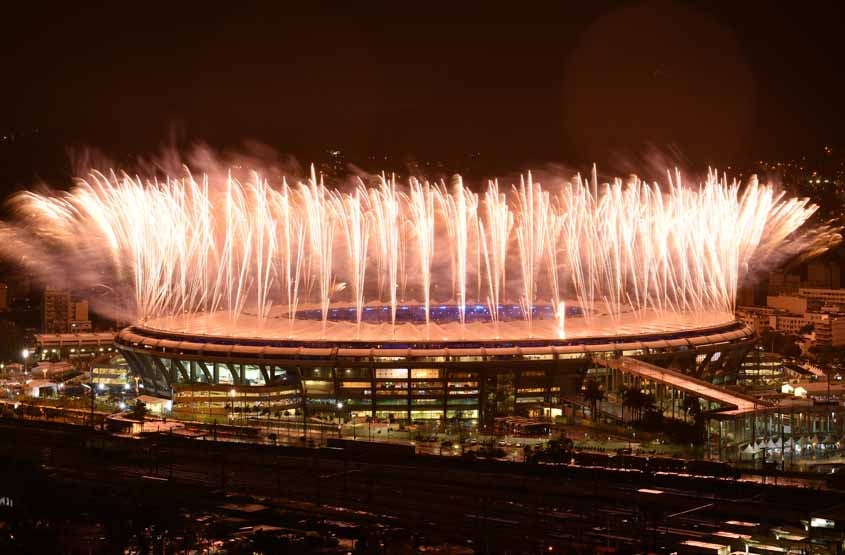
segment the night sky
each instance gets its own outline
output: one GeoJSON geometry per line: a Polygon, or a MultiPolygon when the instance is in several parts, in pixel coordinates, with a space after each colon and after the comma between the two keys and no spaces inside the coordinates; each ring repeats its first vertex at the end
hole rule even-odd
{"type": "Polygon", "coordinates": [[[763,158],[792,157],[844,142],[845,110],[841,110],[845,75],[840,49],[844,7],[839,3],[794,4],[796,11],[783,11],[770,1],[694,5],[660,1],[614,3],[588,2],[545,9],[523,1],[496,10],[483,3],[457,9],[447,4],[338,2],[322,4],[311,13],[277,2],[259,9],[238,1],[221,8],[208,3],[110,3],[107,8],[35,5],[24,12],[6,6],[0,34],[0,65],[4,74],[0,95],[0,135],[16,136],[0,144],[0,186],[9,189],[57,172],[70,147],[94,146],[117,158],[148,153],[170,142],[182,147],[201,140],[217,148],[237,149],[247,141],[258,141],[306,161],[324,156],[327,148],[340,148],[348,160],[365,164],[373,154],[396,160],[440,160],[457,165],[473,153],[495,173],[548,162],[612,164],[614,160],[633,159],[655,149],[676,153],[693,165],[730,165],[763,158]]]}

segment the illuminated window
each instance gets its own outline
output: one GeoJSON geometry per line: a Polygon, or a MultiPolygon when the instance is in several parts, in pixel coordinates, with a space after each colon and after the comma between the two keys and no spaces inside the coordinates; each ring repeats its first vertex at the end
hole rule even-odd
{"type": "Polygon", "coordinates": [[[381,379],[407,379],[408,375],[408,369],[376,369],[376,378],[381,379]]]}

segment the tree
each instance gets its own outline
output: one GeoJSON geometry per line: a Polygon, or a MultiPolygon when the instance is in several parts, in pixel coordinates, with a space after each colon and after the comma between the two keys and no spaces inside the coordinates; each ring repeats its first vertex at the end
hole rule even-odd
{"type": "Polygon", "coordinates": [[[645,393],[638,388],[634,387],[625,387],[620,392],[622,400],[622,406],[629,408],[630,420],[634,421],[638,421],[642,419],[644,413],[656,411],[656,401],[655,396],[651,393],[645,393]]]}
{"type": "Polygon", "coordinates": [[[591,412],[591,417],[594,421],[597,416],[597,407],[599,402],[605,399],[605,393],[598,382],[594,379],[585,380],[582,390],[582,394],[585,401],[589,403],[591,412]]]}
{"type": "Polygon", "coordinates": [[[824,367],[841,365],[843,361],[843,350],[829,345],[816,345],[809,349],[817,364],[824,367]]]}
{"type": "Polygon", "coordinates": [[[132,419],[143,423],[146,415],[148,411],[145,403],[137,399],[132,409],[131,418],[132,419]]]}
{"type": "Polygon", "coordinates": [[[625,422],[625,408],[630,406],[632,401],[631,397],[632,393],[631,394],[632,389],[626,386],[622,386],[618,391],[619,397],[621,400],[621,413],[622,421],[625,422]]]}
{"type": "Polygon", "coordinates": [[[629,420],[637,420],[642,404],[642,393],[637,387],[626,387],[621,390],[622,404],[624,410],[626,406],[629,410],[629,420]]]}
{"type": "Polygon", "coordinates": [[[803,335],[810,334],[814,332],[814,324],[812,323],[808,323],[801,327],[798,331],[798,335],[803,335]]]}
{"type": "Polygon", "coordinates": [[[766,330],[761,335],[761,344],[770,351],[784,356],[795,357],[800,356],[801,352],[800,348],[796,343],[798,337],[791,335],[787,335],[776,331],[766,330]]]}
{"type": "Polygon", "coordinates": [[[701,412],[700,401],[698,397],[686,395],[683,399],[682,403],[682,407],[685,413],[695,419],[697,419],[701,412]]]}
{"type": "Polygon", "coordinates": [[[657,412],[656,402],[656,398],[653,392],[649,392],[647,393],[641,393],[640,406],[641,414],[641,418],[643,413],[653,412],[657,412]]]}

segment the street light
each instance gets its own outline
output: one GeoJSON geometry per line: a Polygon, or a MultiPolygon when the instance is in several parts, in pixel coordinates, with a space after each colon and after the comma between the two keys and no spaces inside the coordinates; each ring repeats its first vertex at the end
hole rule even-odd
{"type": "Polygon", "coordinates": [[[28,348],[24,348],[22,351],[22,356],[24,364],[23,365],[24,374],[26,375],[27,371],[28,359],[30,352],[28,348]]]}
{"type": "Polygon", "coordinates": [[[338,437],[341,437],[342,427],[342,415],[340,411],[342,411],[344,404],[340,401],[339,400],[336,404],[337,409],[338,427],[338,437]]]}
{"type": "Polygon", "coordinates": [[[232,412],[231,415],[231,420],[235,420],[235,402],[236,392],[235,388],[231,388],[229,392],[229,396],[232,398],[231,405],[232,412]]]}

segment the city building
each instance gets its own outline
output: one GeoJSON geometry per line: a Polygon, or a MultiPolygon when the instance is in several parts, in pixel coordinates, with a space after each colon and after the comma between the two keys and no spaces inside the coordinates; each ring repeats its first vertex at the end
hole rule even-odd
{"type": "Polygon", "coordinates": [[[133,388],[134,384],[131,378],[128,365],[122,357],[118,355],[110,357],[107,361],[100,362],[96,361],[92,363],[90,371],[91,375],[91,382],[95,384],[102,389],[110,389],[128,390],[133,388]]]}
{"type": "Polygon", "coordinates": [[[790,294],[798,293],[797,292],[801,285],[801,275],[784,271],[774,271],[769,274],[767,287],[769,295],[790,294]]]}
{"type": "Polygon", "coordinates": [[[845,310],[845,289],[833,289],[811,288],[801,288],[797,291],[799,296],[805,298],[809,301],[814,301],[824,308],[828,308],[840,310],[845,310]]]}
{"type": "Polygon", "coordinates": [[[41,328],[44,333],[66,333],[68,326],[70,306],[70,293],[66,290],[56,289],[48,287],[44,289],[42,300],[42,324],[41,328]]]}
{"type": "Polygon", "coordinates": [[[839,265],[834,262],[830,262],[819,260],[814,260],[807,265],[807,277],[806,282],[808,287],[832,289],[838,289],[841,285],[841,274],[839,265]]]}
{"type": "Polygon", "coordinates": [[[805,317],[808,323],[813,325],[815,336],[816,344],[835,347],[840,347],[845,346],[845,314],[821,313],[807,313],[805,317]]]}
{"type": "Polygon", "coordinates": [[[89,305],[87,300],[83,299],[72,299],[69,316],[68,329],[68,333],[79,333],[92,331],[92,323],[89,317],[89,305]]]}
{"type": "Polygon", "coordinates": [[[774,296],[767,296],[767,307],[784,311],[793,314],[803,314],[808,312],[808,307],[813,305],[807,297],[796,295],[787,295],[783,294],[774,296]]]}
{"type": "Polygon", "coordinates": [[[36,334],[33,361],[68,361],[73,363],[86,362],[93,358],[115,352],[113,343],[115,335],[113,332],[102,332],[98,333],[36,334]]]}
{"type": "Polygon", "coordinates": [[[800,335],[808,324],[808,321],[805,314],[800,314],[778,313],[770,316],[769,328],[778,332],[790,335],[800,335]]]}
{"type": "Polygon", "coordinates": [[[44,290],[42,301],[42,332],[47,333],[75,333],[91,331],[92,327],[88,314],[88,300],[73,298],[68,290],[48,288],[44,290]]]}
{"type": "Polygon", "coordinates": [[[804,369],[795,363],[787,364],[780,354],[765,351],[762,346],[751,351],[742,362],[736,384],[755,387],[759,386],[776,389],[780,388],[782,384],[791,380],[805,378],[814,374],[810,371],[804,369]]]}
{"type": "Polygon", "coordinates": [[[29,369],[33,376],[52,381],[61,381],[78,374],[78,372],[72,364],[64,361],[59,362],[39,361],[29,369]]]}
{"type": "Polygon", "coordinates": [[[767,300],[767,307],[752,307],[744,306],[738,307],[736,312],[737,318],[751,327],[759,334],[767,330],[771,330],[790,335],[812,335],[813,344],[836,347],[845,346],[845,301],[845,289],[827,289],[799,288],[792,294],[768,295],[767,300]]]}
{"type": "Polygon", "coordinates": [[[37,379],[32,379],[27,381],[23,389],[25,395],[35,398],[54,396],[58,390],[58,384],[49,380],[37,379]]]}
{"type": "Polygon", "coordinates": [[[751,306],[738,306],[736,310],[736,318],[741,321],[754,330],[757,335],[762,334],[764,331],[772,329],[771,326],[772,322],[771,317],[783,311],[775,308],[751,306]]]}

